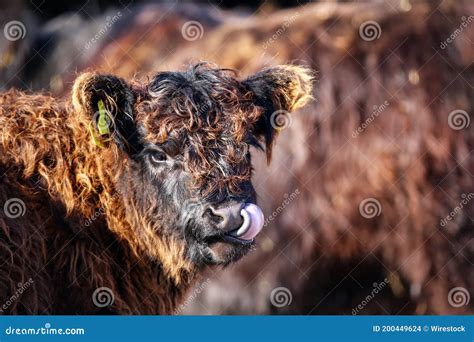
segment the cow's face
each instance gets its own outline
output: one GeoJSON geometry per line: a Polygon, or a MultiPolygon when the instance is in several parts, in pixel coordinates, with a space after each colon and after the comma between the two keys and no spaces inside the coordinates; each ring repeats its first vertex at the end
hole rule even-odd
{"type": "Polygon", "coordinates": [[[145,248],[157,250],[160,257],[174,249],[182,251],[188,260],[197,265],[212,264],[227,264],[240,258],[250,249],[255,238],[263,226],[263,214],[256,204],[256,195],[251,182],[252,169],[250,147],[266,148],[268,156],[278,128],[279,116],[297,108],[306,102],[311,91],[311,76],[305,68],[290,66],[282,66],[265,70],[243,81],[236,80],[234,72],[209,67],[203,63],[183,72],[162,72],[155,75],[147,85],[129,84],[113,76],[86,74],[76,81],[73,96],[75,107],[95,114],[93,121],[96,133],[100,134],[100,122],[104,123],[104,111],[114,119],[107,136],[112,135],[120,150],[118,164],[123,165],[115,186],[121,195],[136,238],[145,248]]]}

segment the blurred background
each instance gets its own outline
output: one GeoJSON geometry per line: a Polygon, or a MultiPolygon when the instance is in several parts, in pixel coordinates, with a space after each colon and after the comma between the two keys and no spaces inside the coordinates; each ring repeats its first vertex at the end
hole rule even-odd
{"type": "Polygon", "coordinates": [[[307,65],[315,70],[314,101],[300,112],[275,118],[280,134],[270,166],[258,152],[254,154],[254,184],[266,216],[265,230],[259,237],[256,248],[240,262],[223,270],[208,271],[175,314],[474,314],[474,204],[474,133],[472,119],[474,103],[474,2],[470,0],[302,1],[128,1],[92,0],[86,1],[0,0],[0,89],[19,88],[27,92],[43,91],[67,98],[73,79],[82,71],[92,69],[140,80],[157,71],[182,69],[201,60],[215,63],[220,67],[236,69],[242,77],[269,66],[287,63],[307,65]]]}

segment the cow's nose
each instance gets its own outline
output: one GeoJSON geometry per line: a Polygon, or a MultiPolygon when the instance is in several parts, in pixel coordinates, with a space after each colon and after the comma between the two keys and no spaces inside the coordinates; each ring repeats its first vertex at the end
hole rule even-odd
{"type": "Polygon", "coordinates": [[[210,218],[214,223],[216,228],[221,229],[227,232],[237,229],[242,225],[244,220],[241,214],[241,211],[245,204],[246,203],[239,203],[226,206],[224,206],[217,208],[213,206],[209,206],[210,212],[210,218]]]}

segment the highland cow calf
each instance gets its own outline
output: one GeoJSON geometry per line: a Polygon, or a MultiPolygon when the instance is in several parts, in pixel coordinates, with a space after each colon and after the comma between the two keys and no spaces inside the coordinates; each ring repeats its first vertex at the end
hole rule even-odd
{"type": "Polygon", "coordinates": [[[0,296],[2,312],[22,314],[74,314],[81,313],[162,314],[171,313],[201,271],[213,265],[227,265],[238,260],[249,251],[263,224],[263,214],[255,204],[255,193],[251,181],[250,146],[265,149],[269,157],[276,132],[270,122],[273,113],[280,110],[291,111],[303,106],[311,94],[311,75],[305,68],[293,66],[279,66],[264,70],[242,81],[237,80],[233,71],[213,68],[206,64],[199,64],[184,72],[159,72],[146,84],[128,82],[115,76],[86,73],[75,79],[71,101],[37,94],[28,95],[15,90],[0,95],[0,188],[0,296]]]}

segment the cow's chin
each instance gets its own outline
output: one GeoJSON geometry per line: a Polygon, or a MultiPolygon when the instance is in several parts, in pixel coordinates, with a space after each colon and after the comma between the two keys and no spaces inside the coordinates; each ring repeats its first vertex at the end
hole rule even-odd
{"type": "Polygon", "coordinates": [[[243,242],[238,242],[226,241],[218,241],[209,246],[208,249],[210,250],[213,257],[212,263],[220,265],[227,265],[234,262],[238,261],[240,259],[251,250],[253,245],[253,241],[243,242]]]}
{"type": "Polygon", "coordinates": [[[239,241],[230,241],[225,238],[205,243],[197,243],[190,248],[190,256],[192,261],[197,264],[204,265],[217,265],[226,266],[239,260],[251,250],[254,245],[254,241],[247,241],[243,242],[239,241]]]}

